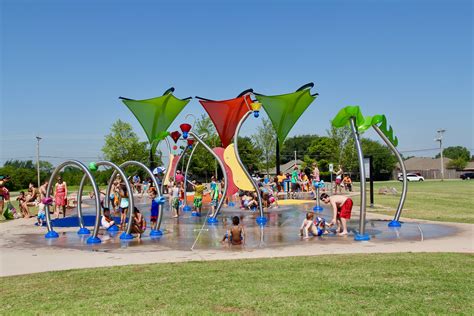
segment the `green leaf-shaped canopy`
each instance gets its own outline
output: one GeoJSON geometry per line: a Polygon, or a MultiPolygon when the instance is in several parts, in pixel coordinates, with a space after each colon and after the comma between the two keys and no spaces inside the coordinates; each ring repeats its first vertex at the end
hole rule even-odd
{"type": "Polygon", "coordinates": [[[277,134],[278,139],[281,145],[282,144],[293,126],[299,118],[313,101],[316,97],[316,95],[311,95],[310,90],[304,87],[308,87],[310,88],[314,85],[310,84],[305,86],[292,93],[272,96],[268,96],[257,94],[255,94],[256,98],[262,105],[268,115],[277,134]]]}
{"type": "Polygon", "coordinates": [[[339,111],[332,121],[332,125],[337,128],[343,127],[348,124],[351,117],[355,118],[358,131],[362,133],[374,125],[378,125],[380,129],[383,133],[390,141],[395,147],[398,145],[398,138],[393,135],[393,128],[387,125],[387,120],[385,115],[363,116],[359,106],[347,106],[339,111]]]}
{"type": "Polygon", "coordinates": [[[156,148],[159,141],[163,139],[167,135],[166,131],[177,116],[189,102],[191,98],[185,99],[179,99],[174,96],[171,89],[162,96],[154,98],[141,100],[135,100],[123,98],[121,99],[138,120],[145,132],[149,141],[153,148],[156,148]]]}

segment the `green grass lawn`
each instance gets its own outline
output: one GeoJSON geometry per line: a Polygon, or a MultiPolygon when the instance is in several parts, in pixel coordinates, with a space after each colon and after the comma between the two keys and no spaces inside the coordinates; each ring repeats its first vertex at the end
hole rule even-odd
{"type": "Polygon", "coordinates": [[[342,255],[269,259],[201,262],[124,266],[46,273],[2,278],[0,284],[1,297],[0,314],[137,314],[192,314],[215,313],[250,314],[463,314],[474,314],[472,295],[474,288],[472,277],[474,270],[474,256],[467,254],[435,253],[431,254],[396,253],[398,254],[342,255]]]}
{"type": "MultiPolygon", "coordinates": [[[[474,223],[474,181],[448,180],[442,181],[434,181],[414,182],[409,182],[406,202],[402,213],[402,217],[414,218],[438,221],[469,223],[474,223]]],[[[374,182],[374,208],[367,207],[367,211],[390,215],[394,215],[399,201],[402,187],[402,183],[398,181],[374,182]],[[381,187],[395,188],[398,192],[398,195],[382,195],[377,193],[381,187]]],[[[355,205],[359,203],[359,199],[358,196],[354,198],[355,205]]],[[[369,191],[367,191],[367,202],[369,206],[369,191]]],[[[358,184],[354,184],[358,191],[358,184]]]]}

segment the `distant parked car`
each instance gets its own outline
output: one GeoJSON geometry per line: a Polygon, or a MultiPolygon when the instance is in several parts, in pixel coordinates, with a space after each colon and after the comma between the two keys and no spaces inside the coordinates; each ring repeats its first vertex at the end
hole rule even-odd
{"type": "Polygon", "coordinates": [[[474,179],[474,172],[469,172],[467,173],[461,174],[460,177],[463,181],[464,180],[474,179]]]}
{"type": "MultiPolygon", "coordinates": [[[[408,173],[407,176],[407,181],[416,181],[421,182],[419,181],[424,181],[424,177],[418,174],[414,173],[408,173]]],[[[398,177],[399,182],[400,181],[403,181],[403,176],[401,173],[398,177]]]]}

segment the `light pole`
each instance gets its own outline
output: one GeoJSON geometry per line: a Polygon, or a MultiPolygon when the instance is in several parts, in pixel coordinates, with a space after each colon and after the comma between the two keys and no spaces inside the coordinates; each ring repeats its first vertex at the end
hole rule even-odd
{"type": "Polygon", "coordinates": [[[39,189],[41,185],[40,172],[40,164],[39,155],[40,141],[42,138],[38,136],[36,136],[37,142],[37,179],[38,189],[39,189]]]}
{"type": "Polygon", "coordinates": [[[441,170],[441,181],[445,180],[444,179],[444,163],[443,150],[443,146],[442,142],[443,138],[443,133],[447,131],[444,129],[439,129],[438,131],[437,129],[438,137],[434,139],[436,140],[434,141],[438,141],[440,145],[440,152],[441,170]]]}

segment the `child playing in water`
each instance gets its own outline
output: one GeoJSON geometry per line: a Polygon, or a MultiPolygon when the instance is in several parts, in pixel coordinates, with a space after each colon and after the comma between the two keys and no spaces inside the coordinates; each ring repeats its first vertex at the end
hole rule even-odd
{"type": "Polygon", "coordinates": [[[141,239],[141,237],[143,233],[146,229],[146,222],[143,216],[139,210],[137,209],[139,208],[134,207],[133,214],[132,224],[132,228],[131,233],[134,234],[132,233],[138,234],[138,239],[141,239]]]}
{"type": "Polygon", "coordinates": [[[219,187],[216,182],[216,178],[214,176],[210,179],[212,180],[210,187],[211,191],[211,210],[212,214],[210,216],[212,218],[217,210],[219,194],[219,187]]]}
{"type": "Polygon", "coordinates": [[[240,221],[239,217],[235,216],[232,219],[232,227],[226,233],[221,242],[225,242],[227,239],[230,244],[235,245],[239,245],[244,243],[245,237],[245,233],[244,229],[242,225],[240,225],[240,221]]]}
{"type": "Polygon", "coordinates": [[[194,195],[193,208],[193,213],[194,213],[200,216],[201,215],[202,207],[202,203],[203,193],[205,189],[205,187],[200,181],[196,181],[195,185],[194,183],[193,186],[195,191],[194,195]]]}
{"type": "Polygon", "coordinates": [[[152,199],[151,206],[151,210],[150,219],[151,227],[154,228],[157,222],[159,211],[159,203],[155,200],[157,196],[157,192],[155,188],[151,188],[150,193],[150,198],[152,199]]]}
{"type": "Polygon", "coordinates": [[[174,211],[175,211],[175,216],[174,214],[173,218],[178,218],[179,216],[179,198],[180,188],[179,188],[177,183],[174,183],[171,189],[171,206],[174,211]]]}
{"type": "Polygon", "coordinates": [[[120,196],[120,201],[119,208],[121,212],[121,216],[120,227],[123,231],[125,227],[125,223],[128,211],[129,203],[129,198],[127,188],[126,186],[123,182],[120,186],[119,192],[120,196]]]}
{"type": "Polygon", "coordinates": [[[312,212],[308,212],[300,228],[300,236],[304,236],[304,240],[309,238],[309,233],[313,233],[313,236],[318,236],[318,233],[317,228],[313,221],[314,217],[314,213],[312,212]]]}
{"type": "Polygon", "coordinates": [[[351,216],[352,207],[354,202],[349,198],[345,196],[339,195],[328,196],[325,192],[319,198],[326,204],[330,204],[333,209],[333,218],[329,225],[337,224],[338,226],[337,231],[338,235],[348,235],[347,226],[347,220],[349,220],[351,216]]]}
{"type": "Polygon", "coordinates": [[[103,215],[101,219],[101,226],[106,229],[110,228],[110,227],[115,225],[115,222],[110,215],[110,209],[104,207],[103,210],[103,215]]]}

